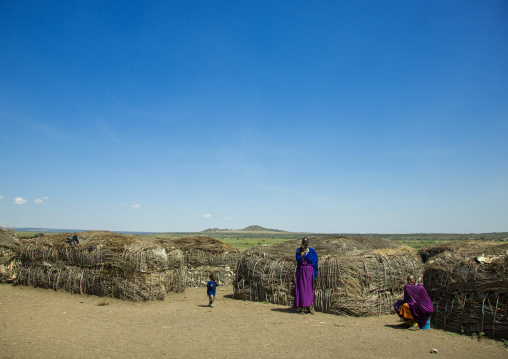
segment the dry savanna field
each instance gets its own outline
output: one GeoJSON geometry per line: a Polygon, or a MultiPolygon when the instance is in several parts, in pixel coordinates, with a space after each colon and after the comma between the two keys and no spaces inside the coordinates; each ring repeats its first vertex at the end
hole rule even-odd
{"type": "Polygon", "coordinates": [[[484,338],[480,340],[436,329],[413,331],[400,329],[397,315],[387,315],[359,318],[320,313],[302,315],[285,306],[232,299],[232,286],[219,287],[215,308],[207,307],[206,289],[200,288],[187,288],[183,293],[169,293],[164,301],[134,302],[21,286],[2,284],[0,288],[0,357],[16,359],[63,358],[328,358],[433,358],[432,349],[438,349],[437,358],[507,358],[508,351],[501,342],[484,338]]]}
{"type": "MultiPolygon", "coordinates": [[[[237,233],[228,233],[230,239],[191,235],[177,238],[168,235],[140,237],[106,232],[81,232],[78,245],[66,245],[67,234],[49,234],[43,237],[24,239],[0,230],[2,278],[7,282],[0,285],[0,358],[152,358],[179,357],[202,358],[302,358],[306,357],[377,358],[426,358],[436,355],[448,358],[507,358],[508,354],[504,337],[507,331],[507,243],[460,241],[441,244],[416,251],[389,238],[350,236],[330,236],[314,237],[313,242],[320,255],[320,273],[316,281],[316,314],[297,314],[293,307],[294,247],[298,245],[298,239],[284,238],[285,232],[266,246],[239,248],[230,241],[239,241],[237,233]],[[429,293],[435,302],[435,320],[440,322],[429,330],[407,331],[391,308],[394,299],[401,296],[405,277],[409,272],[422,276],[431,287],[429,293]],[[215,273],[221,282],[214,308],[208,307],[205,284],[210,273],[215,273]],[[419,256],[423,254],[431,259],[425,265],[419,256]]],[[[250,240],[261,240],[265,234],[252,233],[250,240]]]]}

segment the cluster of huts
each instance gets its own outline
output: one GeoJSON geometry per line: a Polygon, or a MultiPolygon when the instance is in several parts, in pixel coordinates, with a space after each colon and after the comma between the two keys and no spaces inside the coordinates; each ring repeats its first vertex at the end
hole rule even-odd
{"type": "Polygon", "coordinates": [[[207,283],[210,274],[214,273],[223,285],[232,284],[236,262],[241,252],[237,249],[212,238],[196,236],[173,239],[165,238],[152,238],[101,231],[82,232],[72,235],[60,233],[37,236],[30,238],[20,238],[0,228],[0,282],[11,282],[16,284],[61,290],[79,294],[87,294],[111,297],[135,301],[152,300],[164,300],[167,292],[180,292],[189,286],[201,286],[207,283]]]}
{"type": "MultiPolygon", "coordinates": [[[[16,284],[132,300],[163,300],[167,292],[181,292],[187,287],[204,286],[213,272],[223,285],[233,285],[234,298],[292,306],[294,302],[295,251],[300,245],[299,239],[271,245],[263,245],[241,252],[234,247],[212,238],[200,236],[192,236],[177,238],[152,238],[104,232],[79,232],[73,239],[67,234],[53,234],[24,239],[0,228],[0,282],[11,282],[16,284]]],[[[315,284],[315,297],[314,306],[317,311],[341,315],[360,316],[392,314],[394,302],[403,296],[403,287],[409,274],[421,278],[435,307],[431,320],[435,327],[468,334],[476,333],[495,338],[508,339],[508,243],[473,242],[459,241],[444,243],[418,251],[396,242],[378,238],[347,236],[333,236],[321,238],[311,238],[311,245],[319,255],[319,271],[315,284]]]]}

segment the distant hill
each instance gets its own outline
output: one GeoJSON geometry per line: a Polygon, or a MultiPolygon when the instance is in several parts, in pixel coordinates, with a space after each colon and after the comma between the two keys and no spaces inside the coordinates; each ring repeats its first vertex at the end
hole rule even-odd
{"type": "Polygon", "coordinates": [[[272,229],[265,228],[258,225],[252,225],[243,229],[242,231],[260,231],[267,232],[265,231],[276,232],[286,232],[282,230],[272,229]]]}
{"type": "Polygon", "coordinates": [[[242,229],[236,230],[228,229],[210,228],[203,231],[201,232],[226,232],[224,231],[233,232],[242,232],[240,231],[247,232],[286,232],[282,230],[272,229],[265,228],[258,225],[252,225],[242,229]]]}
{"type": "Polygon", "coordinates": [[[219,232],[232,231],[231,229],[227,229],[213,228],[210,228],[206,229],[200,232],[219,232]]]}

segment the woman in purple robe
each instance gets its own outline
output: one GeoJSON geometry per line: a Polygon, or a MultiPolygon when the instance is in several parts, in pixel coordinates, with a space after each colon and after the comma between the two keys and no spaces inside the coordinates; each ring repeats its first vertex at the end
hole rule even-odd
{"type": "Polygon", "coordinates": [[[404,287],[404,300],[399,300],[395,303],[394,308],[400,317],[403,318],[405,323],[409,325],[409,329],[413,330],[423,328],[427,323],[433,310],[433,306],[426,290],[421,284],[415,284],[417,279],[412,275],[407,276],[407,283],[404,287]]]}
{"type": "Polygon", "coordinates": [[[318,256],[313,248],[308,247],[309,241],[308,237],[303,237],[301,246],[297,249],[296,254],[297,268],[295,282],[295,306],[298,312],[304,313],[303,309],[306,309],[307,312],[313,314],[314,284],[318,271],[318,256]]]}

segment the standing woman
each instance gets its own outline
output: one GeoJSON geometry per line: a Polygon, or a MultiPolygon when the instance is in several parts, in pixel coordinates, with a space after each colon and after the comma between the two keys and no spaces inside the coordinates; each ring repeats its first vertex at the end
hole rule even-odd
{"type": "Polygon", "coordinates": [[[318,256],[313,248],[308,247],[309,241],[308,237],[303,237],[301,245],[296,252],[297,267],[295,282],[295,306],[298,312],[302,312],[302,308],[307,309],[308,313],[313,314],[314,284],[318,271],[318,256]]]}

